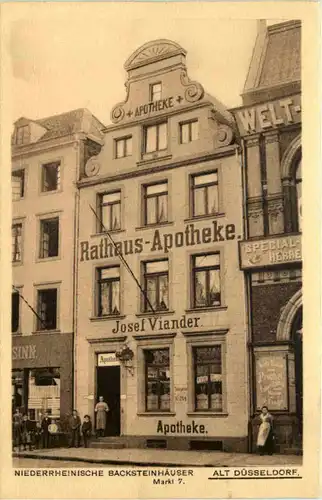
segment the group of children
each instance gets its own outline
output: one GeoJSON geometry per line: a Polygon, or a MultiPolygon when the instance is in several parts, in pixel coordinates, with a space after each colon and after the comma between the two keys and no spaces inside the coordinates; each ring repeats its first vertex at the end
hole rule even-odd
{"type": "MultiPolygon", "coordinates": [[[[48,448],[53,444],[55,437],[59,435],[59,427],[54,419],[50,419],[48,413],[45,413],[41,422],[32,422],[27,414],[22,415],[17,408],[13,416],[13,449],[24,450],[31,449],[48,448]]],[[[82,423],[75,409],[68,422],[68,428],[69,446],[79,447],[81,434],[83,438],[84,447],[88,447],[89,441],[92,434],[92,423],[89,415],[85,415],[82,423]]]]}

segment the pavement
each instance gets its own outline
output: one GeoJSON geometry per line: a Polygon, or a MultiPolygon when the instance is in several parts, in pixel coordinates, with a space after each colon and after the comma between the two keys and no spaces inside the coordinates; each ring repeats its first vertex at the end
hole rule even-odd
{"type": "Polygon", "coordinates": [[[252,466],[256,467],[267,466],[289,466],[291,465],[302,466],[302,457],[294,455],[283,455],[261,456],[254,454],[231,453],[216,451],[186,451],[170,450],[148,449],[133,449],[129,448],[117,449],[81,448],[56,448],[52,449],[14,452],[12,457],[20,458],[67,461],[100,464],[141,466],[164,466],[207,467],[239,467],[252,466]]]}

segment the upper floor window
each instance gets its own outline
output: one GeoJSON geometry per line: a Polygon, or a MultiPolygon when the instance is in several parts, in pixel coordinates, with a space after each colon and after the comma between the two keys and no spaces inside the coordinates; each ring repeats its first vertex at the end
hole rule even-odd
{"type": "Polygon", "coordinates": [[[118,315],[120,312],[120,269],[119,266],[102,268],[97,270],[98,288],[98,316],[118,315]]]}
{"type": "Polygon", "coordinates": [[[190,121],[184,122],[180,124],[180,143],[183,144],[188,143],[194,141],[198,139],[198,120],[192,120],[190,121]]]}
{"type": "Polygon", "coordinates": [[[145,219],[145,225],[154,224],[160,223],[168,221],[168,186],[167,182],[164,182],[151,185],[145,186],[144,191],[145,189],[145,205],[144,209],[145,219]]]}
{"type": "Polygon", "coordinates": [[[161,100],[162,94],[162,84],[159,82],[151,85],[150,86],[150,101],[156,101],[161,100]]]}
{"type": "Polygon", "coordinates": [[[24,197],[24,187],[25,173],[23,169],[21,169],[13,172],[12,173],[11,179],[12,185],[12,200],[15,201],[19,200],[24,197]]]}
{"type": "Polygon", "coordinates": [[[194,217],[218,213],[219,209],[218,177],[217,171],[198,175],[193,175],[191,184],[192,194],[192,214],[194,217]]]}
{"type": "Polygon", "coordinates": [[[158,124],[149,126],[145,128],[144,147],[144,152],[149,153],[164,150],[167,148],[167,123],[163,122],[158,124]]]}
{"type": "Polygon", "coordinates": [[[223,400],[222,402],[223,389],[222,358],[221,345],[217,345],[213,346],[193,347],[195,395],[195,411],[208,410],[223,412],[223,400]]]}
{"type": "Polygon", "coordinates": [[[12,262],[21,262],[22,258],[22,223],[12,224],[12,262]]]}
{"type": "Polygon", "coordinates": [[[151,311],[151,304],[155,312],[156,311],[169,310],[168,287],[168,259],[162,260],[146,262],[144,264],[144,288],[147,298],[144,302],[144,311],[151,311]]]}
{"type": "Polygon", "coordinates": [[[13,292],[12,295],[11,317],[12,329],[12,333],[17,333],[19,329],[20,309],[20,296],[18,292],[13,292]]]}
{"type": "Polygon", "coordinates": [[[39,317],[37,320],[37,330],[52,330],[56,329],[57,325],[57,288],[53,288],[49,289],[44,289],[38,290],[37,294],[37,313],[39,317]]]}
{"type": "Polygon", "coordinates": [[[58,256],[59,250],[59,218],[57,217],[48,219],[44,219],[40,221],[40,258],[45,258],[54,257],[58,256]]]}
{"type": "Polygon", "coordinates": [[[220,271],[220,255],[218,252],[213,254],[209,254],[193,256],[193,267],[192,271],[193,277],[193,307],[197,308],[204,307],[212,307],[221,305],[221,294],[220,271]]]}
{"type": "Polygon", "coordinates": [[[60,187],[60,162],[52,162],[42,166],[42,192],[57,191],[60,187]]]}
{"type": "Polygon", "coordinates": [[[17,127],[16,131],[16,135],[15,140],[16,145],[20,145],[27,144],[29,141],[29,136],[30,134],[29,129],[29,125],[27,125],[23,126],[17,127]]]}
{"type": "Polygon", "coordinates": [[[101,232],[121,229],[121,194],[120,190],[115,192],[109,193],[99,195],[100,199],[100,216],[101,226],[98,230],[101,232]]]}
{"type": "Polygon", "coordinates": [[[297,219],[298,231],[301,232],[302,230],[302,178],[301,167],[302,161],[300,161],[297,167],[295,174],[296,195],[297,209],[297,219]]]}
{"type": "Polygon", "coordinates": [[[121,158],[129,156],[133,155],[132,154],[132,136],[122,138],[118,139],[115,140],[115,154],[116,158],[121,158]]]}

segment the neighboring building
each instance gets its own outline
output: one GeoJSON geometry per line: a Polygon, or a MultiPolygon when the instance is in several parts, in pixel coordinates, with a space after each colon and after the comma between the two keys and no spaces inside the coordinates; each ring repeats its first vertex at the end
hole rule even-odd
{"type": "Polygon", "coordinates": [[[123,436],[124,445],[201,449],[247,450],[249,413],[244,273],[239,269],[238,240],[243,238],[242,183],[240,160],[234,136],[235,121],[232,115],[198,83],[190,81],[187,75],[184,49],[172,41],[158,40],[143,45],[125,62],[127,99],[113,108],[111,115],[113,124],[106,129],[104,146],[99,154],[88,161],[78,184],[80,191],[77,304],[77,335],[75,365],[76,406],[82,415],[88,412],[94,419],[94,408],[99,396],[103,396],[110,407],[106,432],[112,436],[123,436]]]}
{"type": "Polygon", "coordinates": [[[13,206],[12,239],[13,290],[12,299],[12,405],[29,412],[32,419],[37,419],[47,410],[52,416],[59,417],[71,412],[73,401],[73,335],[75,331],[75,227],[77,204],[77,193],[76,182],[80,169],[91,154],[98,152],[102,145],[102,124],[85,109],[81,109],[39,120],[22,118],[15,122],[12,140],[12,192],[13,206]]]}
{"type": "MultiPolygon", "coordinates": [[[[243,94],[243,106],[234,111],[243,145],[245,173],[245,214],[248,222],[246,241],[240,243],[240,261],[248,282],[251,334],[249,345],[252,369],[251,383],[252,409],[254,413],[263,405],[267,405],[275,418],[276,441],[280,451],[301,449],[303,404],[302,347],[302,267],[301,244],[302,215],[301,202],[301,64],[300,56],[301,42],[301,25],[297,20],[267,27],[261,22],[243,94]]],[[[253,418],[252,423],[253,438],[256,434],[258,422],[253,418]]]]}

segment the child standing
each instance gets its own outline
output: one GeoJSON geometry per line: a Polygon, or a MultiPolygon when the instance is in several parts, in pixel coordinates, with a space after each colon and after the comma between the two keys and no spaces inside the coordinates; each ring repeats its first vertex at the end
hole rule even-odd
{"type": "Polygon", "coordinates": [[[92,433],[92,423],[89,415],[85,415],[84,417],[84,421],[82,425],[82,431],[84,443],[84,447],[86,448],[88,447],[88,443],[92,433]]]}

